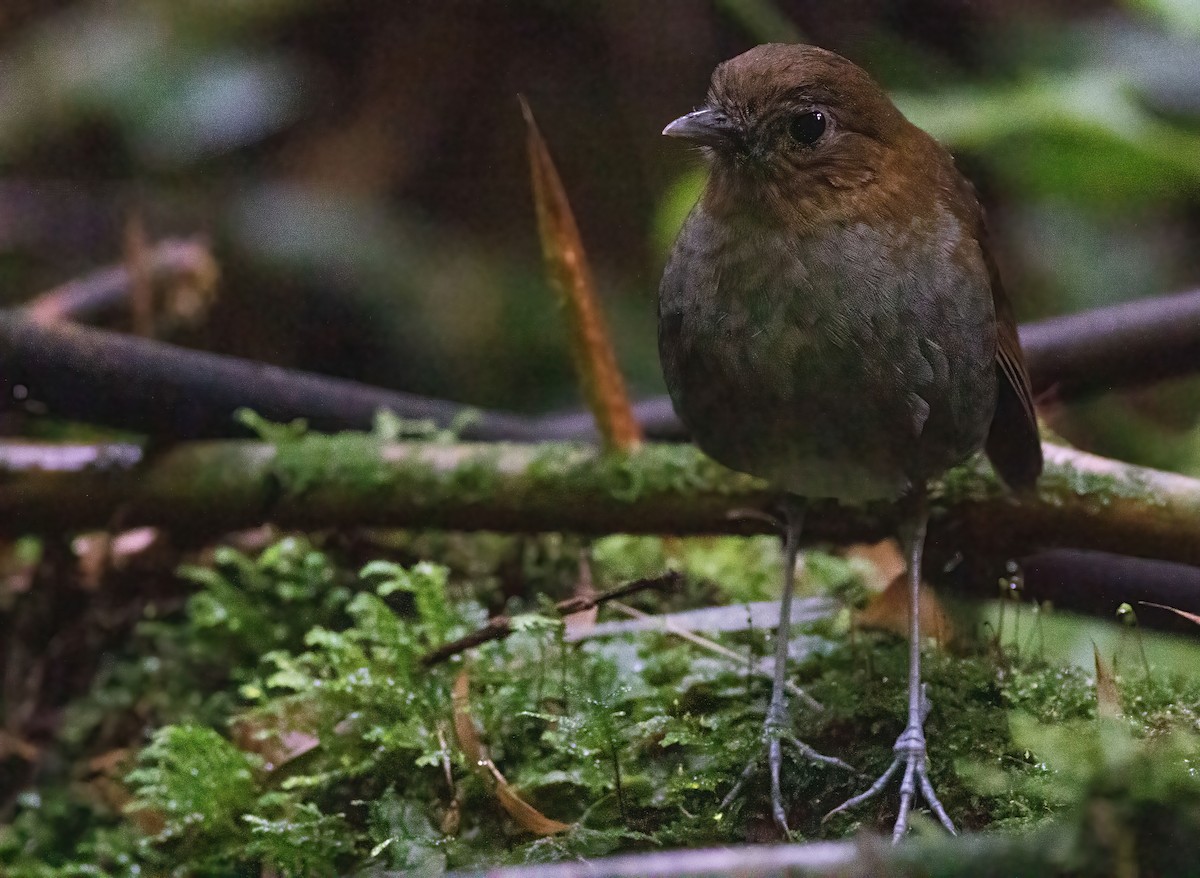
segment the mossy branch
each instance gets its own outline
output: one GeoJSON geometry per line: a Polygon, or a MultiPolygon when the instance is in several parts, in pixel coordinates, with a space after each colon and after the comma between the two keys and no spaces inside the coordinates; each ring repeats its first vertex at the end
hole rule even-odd
{"type": "MultiPolygon", "coordinates": [[[[55,531],[112,526],[156,525],[184,533],[211,534],[271,521],[285,527],[372,526],[528,532],[691,534],[766,532],[771,524],[745,511],[770,509],[781,495],[762,481],[723,468],[688,445],[654,445],[626,455],[606,455],[589,446],[427,442],[393,443],[369,434],[305,435],[273,444],[253,441],[200,442],[182,445],[143,460],[133,446],[74,447],[9,444],[0,447],[0,530],[10,533],[55,531]]],[[[1000,485],[985,463],[979,460],[952,471],[935,492],[931,545],[1014,557],[1046,547],[1090,548],[1130,555],[1200,564],[1200,481],[1047,444],[1047,469],[1035,493],[1018,498],[1000,485]]],[[[851,509],[824,500],[813,504],[807,522],[806,539],[839,543],[891,535],[894,522],[890,504],[851,509]]]]}

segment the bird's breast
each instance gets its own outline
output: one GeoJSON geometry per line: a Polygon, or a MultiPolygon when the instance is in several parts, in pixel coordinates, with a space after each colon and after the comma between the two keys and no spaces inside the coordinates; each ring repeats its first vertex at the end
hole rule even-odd
{"type": "Polygon", "coordinates": [[[895,496],[917,479],[936,474],[981,446],[994,406],[994,319],[985,268],[958,254],[953,228],[928,231],[916,227],[879,231],[865,225],[840,227],[818,236],[797,237],[769,228],[738,228],[716,221],[697,208],[682,231],[660,289],[660,346],[666,379],[677,410],[702,448],[726,465],[776,481],[801,494],[855,500],[895,496]]]}

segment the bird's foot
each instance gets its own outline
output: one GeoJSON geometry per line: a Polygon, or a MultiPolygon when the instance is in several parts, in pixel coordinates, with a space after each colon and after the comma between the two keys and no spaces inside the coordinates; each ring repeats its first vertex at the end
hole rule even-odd
{"type": "Polygon", "coordinates": [[[909,815],[918,790],[933,813],[952,836],[958,834],[945,809],[939,800],[928,776],[926,742],[921,724],[910,723],[898,738],[894,746],[895,758],[886,771],[864,792],[849,799],[826,814],[822,823],[833,815],[857,806],[882,792],[890,780],[903,765],[904,769],[900,787],[900,808],[893,832],[893,844],[897,843],[907,831],[909,815]]]}
{"type": "Polygon", "coordinates": [[[782,762],[782,745],[786,743],[794,748],[804,757],[814,762],[851,771],[855,770],[841,759],[823,754],[802,741],[786,729],[782,707],[778,710],[769,709],[763,728],[760,750],[749,760],[735,784],[721,802],[720,808],[723,812],[734,802],[759,769],[762,758],[765,752],[771,784],[771,797],[772,815],[775,823],[785,837],[790,833],[782,798],[780,778],[782,762]]]}

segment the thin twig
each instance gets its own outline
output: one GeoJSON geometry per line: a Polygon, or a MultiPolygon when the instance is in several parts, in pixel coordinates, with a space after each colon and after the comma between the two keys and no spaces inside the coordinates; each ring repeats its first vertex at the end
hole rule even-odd
{"type": "MultiPolygon", "coordinates": [[[[588,597],[577,596],[556,603],[554,608],[557,613],[564,616],[574,614],[647,589],[662,590],[677,587],[682,577],[678,572],[672,571],[657,577],[636,580],[604,592],[597,593],[588,597]]],[[[506,638],[512,633],[512,617],[499,615],[490,619],[485,626],[463,637],[432,650],[422,658],[422,663],[427,667],[439,664],[454,656],[489,642],[506,638]]]]}
{"type": "MultiPolygon", "coordinates": [[[[126,304],[136,281],[125,263],[101,268],[45,292],[26,302],[23,309],[34,319],[44,322],[63,320],[79,322],[93,322],[103,314],[126,304]]],[[[177,302],[173,310],[184,310],[190,314],[202,311],[204,302],[211,297],[219,276],[217,263],[208,244],[200,239],[166,238],[149,247],[145,255],[148,279],[152,286],[173,289],[187,288],[190,292],[187,302],[177,302]]]]}
{"type": "MultiPolygon", "coordinates": [[[[662,629],[707,651],[729,659],[739,665],[745,665],[745,657],[734,651],[718,643],[679,626],[667,619],[662,619],[662,629]]],[[[823,706],[804,690],[789,680],[785,684],[789,694],[800,699],[813,710],[823,710],[823,706]]],[[[613,602],[611,607],[632,618],[649,621],[653,616],[619,602],[613,602]]],[[[769,679],[773,677],[773,670],[756,666],[756,673],[769,679]]]]}

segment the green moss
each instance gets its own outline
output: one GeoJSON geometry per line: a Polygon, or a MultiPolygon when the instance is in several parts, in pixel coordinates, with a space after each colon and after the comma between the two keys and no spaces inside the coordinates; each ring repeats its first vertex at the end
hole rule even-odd
{"type": "MultiPolygon", "coordinates": [[[[129,780],[143,813],[162,812],[165,828],[142,836],[125,816],[83,799],[67,773],[48,779],[43,800],[24,800],[10,826],[0,832],[0,868],[11,874],[66,875],[85,867],[116,871],[170,867],[213,875],[270,868],[285,874],[459,868],[772,837],[762,775],[726,813],[718,801],[758,748],[770,681],[745,675],[746,664],[772,648],[767,634],[742,630],[719,638],[747,661],[730,662],[658,632],[567,644],[560,622],[514,602],[516,634],[431,669],[420,661],[429,649],[473,630],[485,620],[478,603],[458,598],[446,567],[378,560],[355,572],[304,541],[287,540],[253,557],[222,550],[216,566],[188,571],[198,590],[182,615],[146,626],[126,659],[73,714],[68,739],[79,753],[116,712],[150,708],[156,731],[129,780]],[[574,827],[553,839],[533,839],[500,806],[491,785],[455,744],[454,681],[465,670],[470,680],[469,715],[499,768],[529,804],[574,827]],[[231,744],[230,727],[254,730],[259,755],[243,753],[231,744]],[[285,741],[313,742],[290,755],[285,741]],[[145,666],[150,649],[158,670],[145,666]]],[[[992,651],[962,657],[928,651],[924,668],[934,709],[927,722],[932,778],[946,806],[963,828],[1055,832],[1068,841],[1088,837],[1087,803],[1101,797],[1135,816],[1169,801],[1183,815],[1200,797],[1161,760],[1185,751],[1158,743],[1197,723],[1200,684],[1166,673],[1120,679],[1128,746],[1075,745],[1095,725],[1093,683],[1080,671],[992,651]]],[[[845,638],[835,627],[798,633],[792,677],[825,705],[820,713],[792,704],[796,732],[812,746],[850,761],[864,776],[818,766],[785,749],[785,794],[790,820],[802,839],[841,837],[891,824],[897,791],[823,824],[821,817],[888,765],[905,710],[906,645],[890,636],[845,638]]],[[[694,581],[677,595],[640,595],[650,610],[761,594],[779,574],[774,539],[662,540],[613,538],[597,546],[597,575],[616,579],[676,557],[694,581]]],[[[813,565],[824,588],[834,587],[852,573],[833,563],[813,565]]]]}
{"type": "Polygon", "coordinates": [[[1061,504],[1068,497],[1083,499],[1090,505],[1098,508],[1106,506],[1116,499],[1131,499],[1151,505],[1163,505],[1164,499],[1140,477],[1136,470],[1130,469],[1119,474],[1090,472],[1084,469],[1049,463],[1038,484],[1038,496],[1041,501],[1050,504],[1061,504]]]}
{"type": "Polygon", "coordinates": [[[450,473],[446,483],[446,487],[450,495],[468,503],[487,499],[496,495],[499,481],[502,477],[500,465],[502,450],[498,448],[489,448],[485,446],[483,450],[467,458],[450,473]]]}
{"type": "Polygon", "coordinates": [[[720,495],[766,488],[757,480],[722,467],[689,445],[648,445],[632,453],[601,454],[593,446],[552,443],[534,447],[487,444],[445,447],[444,454],[454,456],[450,467],[436,444],[416,446],[393,445],[373,434],[344,433],[331,435],[309,434],[278,443],[272,469],[285,496],[301,500],[315,485],[340,486],[353,495],[369,497],[380,492],[401,494],[418,503],[448,496],[467,501],[494,497],[501,491],[514,488],[527,492],[549,491],[554,497],[576,493],[607,496],[625,504],[650,496],[687,491],[720,495]],[[511,454],[528,463],[520,475],[505,471],[505,458],[511,454]]]}
{"type": "Polygon", "coordinates": [[[541,482],[604,494],[620,501],[631,503],[648,496],[685,492],[715,494],[727,494],[744,491],[767,490],[765,484],[755,478],[732,471],[720,465],[691,445],[648,444],[631,453],[600,454],[591,446],[575,446],[556,443],[537,447],[530,462],[529,473],[534,484],[541,482]]]}
{"type": "Polygon", "coordinates": [[[1007,490],[983,455],[979,453],[967,462],[950,470],[939,480],[931,486],[931,498],[934,502],[949,506],[966,503],[987,501],[1007,494],[1007,490]]]}
{"type": "MultiPolygon", "coordinates": [[[[1092,507],[1101,508],[1118,499],[1129,499],[1152,505],[1161,505],[1165,502],[1161,495],[1133,468],[1118,473],[1096,472],[1048,461],[1037,485],[1038,502],[1053,506],[1061,506],[1069,501],[1082,500],[1092,507]]],[[[967,462],[949,471],[931,489],[932,499],[946,506],[989,501],[1011,496],[1009,489],[1001,482],[984,456],[980,453],[967,462]]]]}

